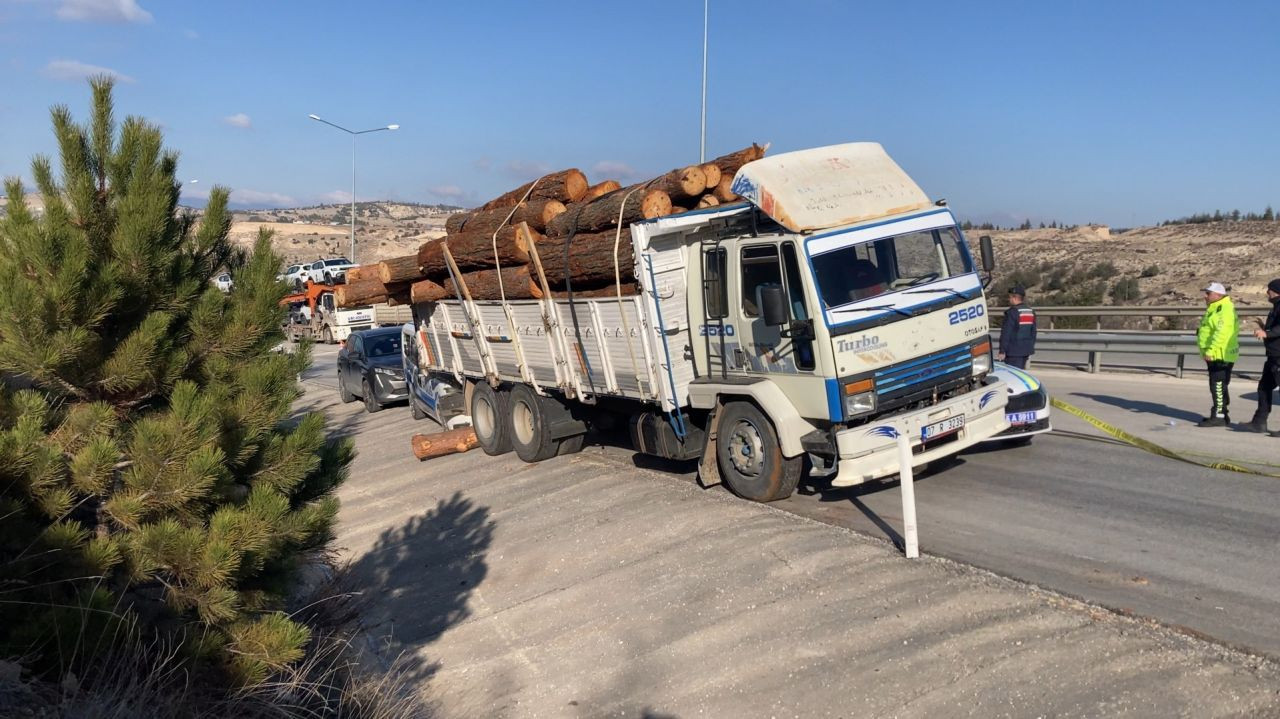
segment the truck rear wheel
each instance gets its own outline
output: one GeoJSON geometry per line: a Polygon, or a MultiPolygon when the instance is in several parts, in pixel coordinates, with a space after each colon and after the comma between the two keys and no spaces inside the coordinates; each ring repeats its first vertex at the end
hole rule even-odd
{"type": "Polygon", "coordinates": [[[487,383],[482,382],[472,385],[470,409],[472,424],[479,444],[486,454],[493,456],[504,454],[511,451],[512,445],[508,426],[509,422],[510,406],[508,393],[496,391],[487,383]]]}
{"type": "Polygon", "coordinates": [[[771,422],[755,405],[744,401],[733,401],[724,405],[719,420],[717,447],[717,456],[720,472],[730,490],[743,498],[759,502],[768,502],[786,498],[793,493],[799,481],[803,467],[803,455],[786,459],[782,454],[776,431],[771,422]]]}
{"type": "Polygon", "coordinates": [[[516,385],[511,392],[510,413],[511,442],[516,453],[523,460],[530,463],[542,461],[556,455],[560,444],[550,436],[547,416],[541,399],[528,385],[516,385]]]}

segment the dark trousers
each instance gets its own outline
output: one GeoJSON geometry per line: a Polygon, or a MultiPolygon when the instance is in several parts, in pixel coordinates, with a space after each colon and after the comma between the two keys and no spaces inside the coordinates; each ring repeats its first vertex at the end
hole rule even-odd
{"type": "Polygon", "coordinates": [[[1003,361],[1006,364],[1012,367],[1020,369],[1025,369],[1028,360],[1028,356],[1012,356],[1006,355],[1003,361]]]}
{"type": "Polygon", "coordinates": [[[1271,410],[1273,402],[1273,392],[1280,384],[1280,357],[1267,357],[1258,385],[1258,406],[1255,416],[1255,420],[1261,420],[1265,422],[1271,410]]]}
{"type": "Polygon", "coordinates": [[[1227,416],[1230,397],[1228,389],[1231,377],[1231,373],[1234,363],[1222,361],[1208,361],[1207,365],[1212,406],[1211,416],[1227,416]]]}

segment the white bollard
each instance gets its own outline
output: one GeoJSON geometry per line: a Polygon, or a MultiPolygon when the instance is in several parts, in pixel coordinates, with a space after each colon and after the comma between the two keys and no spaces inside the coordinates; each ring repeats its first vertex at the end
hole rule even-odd
{"type": "Polygon", "coordinates": [[[899,433],[897,439],[898,443],[900,470],[900,485],[903,509],[904,533],[904,550],[906,558],[918,558],[919,554],[913,478],[912,459],[910,441],[906,433],[899,433]]]}

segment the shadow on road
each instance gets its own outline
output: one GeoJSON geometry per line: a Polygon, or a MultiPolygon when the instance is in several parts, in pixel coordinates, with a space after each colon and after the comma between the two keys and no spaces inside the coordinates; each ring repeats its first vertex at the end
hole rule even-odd
{"type": "MultiPolygon", "coordinates": [[[[847,502],[857,510],[901,551],[905,545],[904,538],[888,519],[901,523],[901,516],[893,515],[887,519],[867,504],[862,498],[899,489],[901,484],[896,478],[874,481],[850,487],[832,487],[830,478],[805,476],[797,490],[798,494],[817,497],[819,502],[847,502]]],[[[914,479],[915,483],[926,482],[934,475],[949,468],[964,464],[964,459],[952,457],[932,463],[927,469],[917,470],[914,479]]],[[[895,507],[901,507],[900,500],[895,497],[895,507]]]]}
{"type": "Polygon", "coordinates": [[[1198,422],[1203,416],[1195,412],[1175,408],[1159,403],[1106,395],[1075,392],[1069,396],[1079,397],[1138,413],[1155,415],[1167,418],[1189,422],[1198,422]]]}
{"type": "Polygon", "coordinates": [[[489,510],[456,493],[425,513],[412,518],[401,527],[384,530],[373,547],[347,568],[351,580],[371,594],[365,621],[368,632],[378,639],[379,649],[391,657],[402,655],[401,662],[416,681],[427,681],[439,667],[423,659],[417,650],[437,640],[445,631],[469,617],[468,599],[472,591],[487,575],[486,553],[492,541],[494,527],[489,510]]]}

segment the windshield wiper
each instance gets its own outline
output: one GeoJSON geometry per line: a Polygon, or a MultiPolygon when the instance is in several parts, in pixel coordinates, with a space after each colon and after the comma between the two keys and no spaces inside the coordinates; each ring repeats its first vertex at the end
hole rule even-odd
{"type": "Polygon", "coordinates": [[[870,306],[847,308],[848,309],[840,308],[836,311],[848,311],[852,310],[865,311],[891,310],[900,314],[909,317],[913,315],[909,312],[893,305],[877,305],[875,306],[870,306]]]}
{"type": "Polygon", "coordinates": [[[954,289],[947,287],[939,287],[937,288],[926,288],[914,290],[909,290],[903,291],[903,294],[914,294],[931,293],[946,292],[958,297],[964,298],[968,299],[966,295],[954,289]]]}

